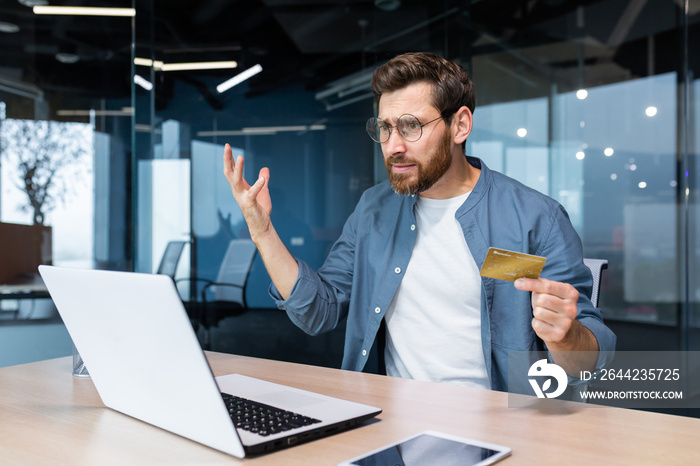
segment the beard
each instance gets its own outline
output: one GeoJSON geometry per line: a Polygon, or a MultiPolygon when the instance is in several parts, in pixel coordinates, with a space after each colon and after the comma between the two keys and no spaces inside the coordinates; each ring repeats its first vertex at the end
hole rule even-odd
{"type": "Polygon", "coordinates": [[[388,174],[390,183],[393,189],[397,194],[406,195],[414,195],[425,191],[432,187],[447,171],[450,168],[452,159],[451,146],[451,133],[447,127],[438,145],[430,155],[424,160],[415,160],[411,161],[407,158],[403,156],[392,158],[386,158],[385,163],[388,174]],[[412,179],[413,174],[395,173],[392,169],[393,164],[415,163],[417,171],[417,177],[412,179]]]}

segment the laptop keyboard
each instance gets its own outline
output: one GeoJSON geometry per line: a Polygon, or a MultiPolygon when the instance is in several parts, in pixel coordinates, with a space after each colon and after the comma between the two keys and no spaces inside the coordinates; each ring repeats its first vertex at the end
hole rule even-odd
{"type": "Polygon", "coordinates": [[[236,427],[263,436],[267,436],[300,427],[322,422],[319,420],[289,411],[284,410],[260,403],[228,394],[222,392],[222,395],[230,415],[236,427]]]}

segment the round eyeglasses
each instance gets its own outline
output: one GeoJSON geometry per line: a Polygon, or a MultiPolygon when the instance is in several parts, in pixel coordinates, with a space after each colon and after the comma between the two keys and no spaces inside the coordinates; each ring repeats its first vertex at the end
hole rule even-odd
{"type": "Polygon", "coordinates": [[[366,130],[372,140],[378,143],[384,143],[389,140],[391,133],[394,128],[398,128],[398,133],[405,141],[412,142],[418,141],[422,135],[423,127],[444,117],[440,116],[422,125],[419,120],[414,116],[410,114],[404,114],[398,118],[396,126],[391,126],[379,118],[373,117],[368,120],[366,126],[366,130]]]}

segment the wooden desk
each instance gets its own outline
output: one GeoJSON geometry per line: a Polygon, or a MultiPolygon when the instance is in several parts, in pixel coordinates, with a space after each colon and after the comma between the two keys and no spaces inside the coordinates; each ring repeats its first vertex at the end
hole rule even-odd
{"type": "Polygon", "coordinates": [[[697,464],[700,457],[700,419],[613,408],[593,408],[562,401],[562,409],[508,408],[508,395],[504,393],[422,382],[215,353],[207,353],[215,374],[240,373],[381,407],[385,410],[377,419],[359,428],[271,454],[240,460],[166,432],[103,407],[90,379],[71,377],[71,358],[62,358],[0,369],[0,462],[4,465],[51,465],[232,464],[243,462],[259,465],[331,465],[426,429],[432,429],[509,446],[513,449],[513,456],[500,463],[505,465],[620,464],[697,464]]]}

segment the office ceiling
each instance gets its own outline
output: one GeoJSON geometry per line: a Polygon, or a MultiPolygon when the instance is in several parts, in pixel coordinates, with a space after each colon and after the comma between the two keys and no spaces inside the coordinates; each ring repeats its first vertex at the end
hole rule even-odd
{"type": "MultiPolygon", "coordinates": [[[[151,34],[147,12],[152,1],[154,16],[152,36],[156,58],[168,63],[209,60],[237,60],[241,70],[260,62],[265,71],[249,81],[248,96],[262,95],[296,82],[317,93],[338,79],[359,73],[403,51],[429,50],[455,57],[468,57],[489,62],[496,70],[515,69],[522,79],[548,81],[559,75],[573,86],[583,67],[587,82],[598,83],[680,69],[682,1],[632,0],[628,2],[606,0],[339,0],[136,0],[137,50],[146,50],[151,34]]],[[[0,92],[9,85],[33,96],[39,93],[106,98],[129,97],[132,18],[116,18],[34,15],[28,4],[43,0],[3,0],[0,6],[0,42],[0,92]]],[[[231,70],[161,73],[163,88],[180,79],[207,93],[210,80],[231,77],[231,70]]],[[[132,0],[51,0],[50,5],[132,7],[132,0]]],[[[697,37],[700,0],[690,0],[690,37],[697,37]]],[[[167,106],[167,96],[160,103],[167,106]]]]}

